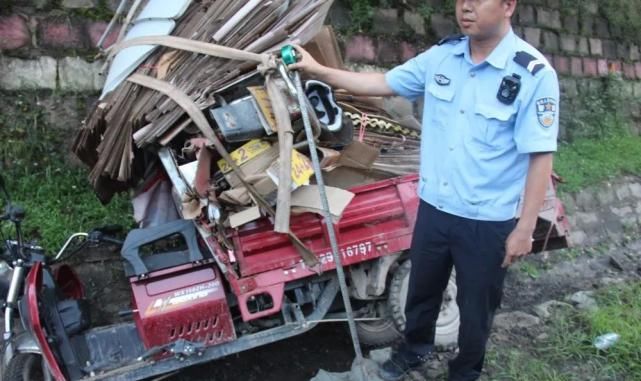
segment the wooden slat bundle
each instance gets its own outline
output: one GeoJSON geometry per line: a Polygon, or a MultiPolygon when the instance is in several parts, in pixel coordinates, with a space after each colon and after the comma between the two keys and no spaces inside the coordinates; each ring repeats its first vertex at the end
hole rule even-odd
{"type": "MultiPolygon", "coordinates": [[[[91,167],[90,180],[102,202],[109,202],[114,192],[133,186],[141,177],[144,167],[142,149],[178,132],[180,128],[189,125],[189,119],[181,108],[165,96],[153,90],[125,81],[98,103],[91,111],[76,137],[73,150],[80,159],[91,167]],[[135,145],[133,138],[134,132],[136,136],[135,145]]],[[[197,41],[212,43],[256,53],[273,52],[285,43],[307,43],[320,29],[333,0],[203,0],[192,3],[178,22],[172,35],[197,41]]],[[[241,75],[256,69],[256,62],[237,61],[159,46],[135,72],[153,77],[161,77],[188,95],[203,110],[215,104],[214,93],[235,80],[241,75]]]]}

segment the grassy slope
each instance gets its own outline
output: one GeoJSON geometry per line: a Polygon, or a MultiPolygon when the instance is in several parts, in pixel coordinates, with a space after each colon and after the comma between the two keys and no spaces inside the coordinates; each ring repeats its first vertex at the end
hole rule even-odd
{"type": "Polygon", "coordinates": [[[554,170],[564,179],[564,183],[560,187],[561,192],[576,192],[589,185],[594,185],[614,177],[626,174],[641,175],[641,136],[615,136],[601,139],[581,139],[569,144],[564,144],[559,147],[559,151],[555,156],[554,170]]]}
{"type": "MultiPolygon", "coordinates": [[[[78,168],[49,168],[43,171],[29,173],[16,171],[2,173],[14,202],[19,204],[26,209],[27,215],[24,225],[24,231],[27,239],[36,239],[49,253],[59,249],[70,234],[80,231],[86,231],[94,227],[106,224],[120,224],[128,228],[132,226],[133,221],[130,203],[126,196],[118,196],[107,206],[101,205],[91,189],[87,180],[86,170],[78,168]]],[[[2,231],[5,236],[13,236],[13,232],[5,222],[2,231]]]]}

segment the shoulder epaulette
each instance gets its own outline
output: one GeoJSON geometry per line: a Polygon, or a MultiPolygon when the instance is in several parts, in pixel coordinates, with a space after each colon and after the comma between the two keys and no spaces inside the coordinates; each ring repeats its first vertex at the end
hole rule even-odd
{"type": "Polygon", "coordinates": [[[455,34],[444,37],[436,44],[440,46],[447,43],[451,43],[452,42],[457,43],[464,39],[465,35],[461,34],[455,34]]]}
{"type": "Polygon", "coordinates": [[[515,54],[514,60],[516,63],[523,67],[529,72],[533,75],[536,75],[538,72],[546,67],[545,63],[529,53],[524,51],[520,51],[515,54]]]}

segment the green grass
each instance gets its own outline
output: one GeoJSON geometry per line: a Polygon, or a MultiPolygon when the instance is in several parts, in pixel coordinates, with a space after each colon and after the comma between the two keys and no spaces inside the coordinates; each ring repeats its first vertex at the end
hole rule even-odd
{"type": "Polygon", "coordinates": [[[488,352],[486,361],[489,368],[493,369],[491,373],[485,380],[518,381],[575,381],[572,377],[559,371],[551,366],[545,359],[535,358],[530,354],[518,349],[512,349],[503,353],[492,351],[488,352]]]}
{"type": "Polygon", "coordinates": [[[600,335],[610,332],[616,332],[621,336],[620,341],[608,350],[603,356],[604,360],[614,369],[619,372],[631,376],[629,379],[641,380],[641,282],[632,286],[621,286],[607,289],[598,294],[598,302],[601,308],[595,312],[582,316],[586,323],[587,332],[591,337],[600,335]]]}
{"type": "Polygon", "coordinates": [[[626,174],[641,175],[641,136],[614,136],[601,139],[580,139],[568,144],[561,145],[558,152],[555,156],[554,170],[563,178],[564,183],[559,186],[559,190],[563,192],[576,192],[587,186],[594,185],[609,179],[626,174]]]}
{"type": "MultiPolygon", "coordinates": [[[[103,207],[89,186],[86,170],[79,168],[71,168],[63,166],[52,166],[40,171],[12,170],[11,172],[1,171],[13,201],[26,209],[27,214],[23,227],[26,240],[34,239],[50,253],[58,250],[70,234],[106,224],[119,224],[127,228],[132,227],[133,219],[129,199],[125,196],[116,196],[109,205],[103,207]]],[[[5,222],[2,226],[2,232],[5,237],[15,235],[10,225],[5,222]]],[[[0,203],[4,204],[4,197],[0,203]]]]}
{"type": "Polygon", "coordinates": [[[584,312],[572,311],[561,314],[554,319],[553,331],[550,342],[543,350],[557,363],[570,362],[582,364],[584,368],[589,368],[586,372],[593,372],[597,380],[619,379],[632,380],[641,380],[641,319],[641,283],[631,285],[615,286],[602,290],[597,294],[598,310],[590,312],[584,312]],[[605,351],[598,351],[593,345],[593,341],[596,337],[611,332],[618,333],[621,337],[618,343],[605,351]]]}
{"type": "Polygon", "coordinates": [[[572,310],[562,310],[556,313],[551,321],[547,339],[518,348],[503,348],[490,351],[487,356],[488,380],[541,381],[574,381],[641,380],[641,302],[641,282],[631,285],[618,285],[600,291],[596,294],[599,309],[592,312],[572,310]],[[618,333],[621,337],[617,343],[605,351],[598,351],[592,344],[596,337],[610,332],[618,333]]]}
{"type": "Polygon", "coordinates": [[[541,274],[539,269],[536,264],[535,264],[524,259],[524,260],[518,263],[517,267],[519,271],[520,272],[529,277],[533,279],[535,279],[539,278],[541,274]]]}

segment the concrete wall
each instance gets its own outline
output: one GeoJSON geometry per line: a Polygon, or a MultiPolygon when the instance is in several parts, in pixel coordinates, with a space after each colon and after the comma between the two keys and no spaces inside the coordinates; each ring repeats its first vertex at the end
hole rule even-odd
{"type": "Polygon", "coordinates": [[[597,186],[589,187],[575,194],[562,194],[561,198],[566,209],[571,228],[571,237],[574,245],[593,245],[608,240],[622,240],[625,236],[637,237],[641,231],[641,179],[637,177],[623,177],[597,186]]]}
{"type": "MultiPolygon", "coordinates": [[[[102,63],[94,48],[119,0],[0,0],[0,113],[17,119],[25,109],[38,109],[42,114],[44,123],[62,132],[68,142],[101,88],[103,79],[99,73],[102,63]]],[[[603,15],[601,1],[582,0],[580,10],[570,11],[561,7],[562,0],[521,0],[514,21],[516,32],[544,52],[561,76],[564,103],[570,103],[583,84],[596,82],[612,72],[625,78],[623,91],[641,98],[641,56],[639,44],[622,38],[620,32],[603,15]]],[[[444,0],[399,1],[403,6],[374,9],[371,29],[366,32],[350,31],[352,22],[347,0],[336,0],[328,21],[339,31],[339,37],[347,63],[352,67],[391,67],[414,56],[431,45],[441,37],[457,31],[452,14],[438,12],[444,7],[444,0]],[[419,9],[411,4],[428,5],[430,12],[424,7],[419,9]]],[[[576,194],[563,196],[574,231],[574,240],[579,244],[591,244],[639,230],[641,210],[641,181],[637,178],[621,178],[612,183],[590,188],[576,194]]],[[[627,105],[638,124],[640,116],[639,104],[627,105]]],[[[107,46],[115,40],[117,29],[107,39],[107,46]]]]}
{"type": "MultiPolygon", "coordinates": [[[[632,131],[637,134],[641,132],[641,38],[634,42],[616,22],[610,22],[606,17],[605,1],[585,0],[570,2],[566,0],[519,0],[516,14],[513,19],[514,30],[518,35],[543,52],[559,74],[562,93],[562,106],[566,117],[578,108],[590,106],[579,103],[578,95],[587,90],[599,92],[604,78],[612,74],[619,75],[623,79],[620,91],[629,101],[622,102],[625,116],[630,119],[632,131]]],[[[385,8],[375,7],[370,10],[374,13],[368,23],[362,23],[363,16],[353,14],[355,0],[336,0],[328,21],[338,29],[346,61],[385,67],[389,67],[405,61],[428,48],[442,37],[458,31],[451,6],[454,0],[384,1],[392,6],[385,8]],[[354,25],[367,24],[363,31],[354,30],[354,25]]],[[[576,124],[568,123],[567,119],[562,119],[560,137],[565,140],[583,134],[579,131],[568,131],[567,128],[578,128],[576,124]]],[[[370,0],[372,4],[382,4],[382,1],[370,0]]],[[[641,13],[641,3],[639,3],[637,13],[641,13]]],[[[629,22],[636,23],[641,28],[638,19],[629,22]]]]}
{"type": "MultiPolygon", "coordinates": [[[[0,90],[53,90],[83,92],[96,92],[102,88],[103,78],[98,74],[103,62],[94,59],[96,54],[95,45],[107,26],[107,19],[111,17],[113,5],[95,0],[70,0],[56,1],[35,0],[31,1],[16,1],[9,5],[4,6],[0,15],[0,90]]],[[[118,28],[106,40],[108,46],[116,39],[118,28]]]]}
{"type": "MultiPolygon", "coordinates": [[[[95,95],[101,88],[104,78],[100,73],[102,63],[94,48],[119,0],[0,0],[0,91],[52,91],[63,94],[70,92],[95,95]]],[[[641,129],[641,59],[640,44],[626,39],[620,28],[604,17],[603,2],[592,0],[582,0],[577,7],[564,6],[567,0],[520,0],[517,13],[514,18],[515,31],[533,45],[543,51],[561,76],[562,102],[567,117],[573,110],[584,105],[576,104],[576,98],[583,90],[599,88],[601,79],[611,73],[620,74],[624,79],[620,93],[629,95],[630,102],[621,105],[631,117],[633,130],[638,133],[641,129]]],[[[456,32],[457,27],[451,11],[452,0],[395,1],[391,0],[335,0],[328,22],[337,29],[344,56],[348,63],[390,67],[409,59],[430,46],[443,36],[456,32]],[[354,31],[355,15],[351,12],[354,3],[369,4],[387,4],[387,8],[369,6],[372,13],[369,28],[364,32],[354,31]]],[[[565,139],[573,135],[566,130],[566,120],[562,120],[561,138],[565,139]]],[[[115,28],[105,42],[108,47],[115,39],[119,28],[115,28]]]]}

